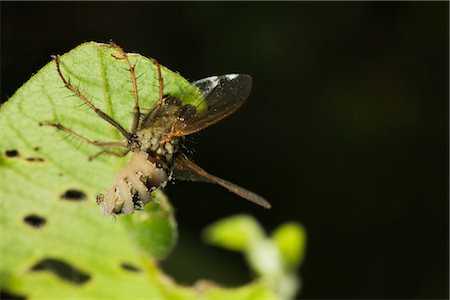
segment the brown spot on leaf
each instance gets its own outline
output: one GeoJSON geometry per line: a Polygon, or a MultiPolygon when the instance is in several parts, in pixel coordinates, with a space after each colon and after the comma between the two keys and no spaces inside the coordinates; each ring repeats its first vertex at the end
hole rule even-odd
{"type": "Polygon", "coordinates": [[[7,290],[2,286],[0,290],[0,299],[11,300],[25,300],[28,299],[24,296],[15,294],[7,290]]]}
{"type": "Polygon", "coordinates": [[[80,285],[90,280],[91,276],[88,274],[76,268],[72,265],[67,263],[64,261],[57,259],[49,258],[45,258],[34,265],[31,269],[31,271],[48,271],[53,273],[61,279],[72,283],[80,285]]]}
{"type": "Polygon", "coordinates": [[[29,157],[25,159],[28,161],[31,162],[44,162],[44,159],[40,157],[29,157]]]}
{"type": "Polygon", "coordinates": [[[24,221],[24,222],[33,227],[39,228],[40,227],[44,226],[46,223],[46,219],[40,216],[33,214],[27,216],[23,219],[24,221]]]}
{"type": "Polygon", "coordinates": [[[18,157],[20,155],[18,150],[14,149],[10,149],[12,150],[7,150],[5,151],[5,155],[8,157],[18,157]]]}
{"type": "Polygon", "coordinates": [[[65,192],[65,193],[61,195],[61,199],[71,201],[79,201],[86,200],[86,194],[82,191],[74,189],[70,189],[65,192]]]}
{"type": "Polygon", "coordinates": [[[131,264],[127,263],[121,263],[121,266],[124,270],[132,272],[141,272],[141,269],[131,264]]]}

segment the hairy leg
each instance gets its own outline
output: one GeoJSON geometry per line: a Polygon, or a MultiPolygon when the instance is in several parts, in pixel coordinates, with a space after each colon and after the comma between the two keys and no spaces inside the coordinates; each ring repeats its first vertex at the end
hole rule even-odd
{"type": "Polygon", "coordinates": [[[128,66],[132,81],[134,96],[135,99],[134,114],[131,126],[131,130],[130,131],[132,135],[135,135],[137,131],[139,125],[140,117],[140,111],[138,93],[136,77],[135,72],[135,67],[131,64],[127,55],[123,49],[123,48],[111,41],[110,43],[112,47],[116,49],[119,53],[119,55],[113,55],[114,58],[119,59],[124,59],[128,65],[128,66]]]}
{"type": "Polygon", "coordinates": [[[93,110],[94,110],[96,114],[116,128],[127,140],[131,139],[132,135],[128,132],[118,123],[101,110],[94,106],[92,102],[85,97],[79,90],[79,89],[72,85],[64,76],[61,71],[60,64],[60,59],[59,54],[53,57],[56,64],[57,71],[59,76],[63,82],[66,88],[73,92],[77,96],[93,110]]]}
{"type": "Polygon", "coordinates": [[[74,137],[88,144],[96,146],[102,148],[113,148],[128,149],[126,144],[122,142],[103,142],[93,141],[82,136],[77,133],[58,123],[46,122],[40,122],[39,125],[42,126],[50,126],[62,131],[69,135],[74,137]]]}
{"type": "Polygon", "coordinates": [[[147,125],[153,118],[157,113],[161,107],[164,103],[164,97],[163,93],[164,87],[164,83],[161,70],[161,66],[157,60],[153,59],[152,60],[153,64],[156,66],[158,75],[159,93],[159,98],[158,102],[152,110],[152,111],[147,114],[144,119],[142,123],[142,127],[147,127],[147,125]]]}
{"type": "Polygon", "coordinates": [[[127,149],[121,152],[116,152],[109,150],[105,149],[93,155],[89,156],[89,159],[90,161],[99,156],[104,154],[109,155],[111,155],[119,157],[123,157],[129,153],[129,150],[127,149]]]}

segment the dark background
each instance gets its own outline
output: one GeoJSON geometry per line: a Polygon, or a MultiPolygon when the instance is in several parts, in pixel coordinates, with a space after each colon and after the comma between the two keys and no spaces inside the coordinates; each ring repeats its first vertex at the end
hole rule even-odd
{"type": "Polygon", "coordinates": [[[449,238],[448,221],[448,2],[332,3],[321,2],[273,3],[265,2],[229,3],[129,3],[109,2],[87,3],[25,3],[1,2],[1,100],[5,100],[35,72],[50,60],[50,54],[64,53],[85,41],[107,41],[111,38],[128,50],[156,58],[163,64],[192,80],[216,74],[238,72],[252,74],[254,81],[253,92],[245,105],[236,114],[196,136],[196,162],[211,172],[264,195],[273,203],[273,209],[268,211],[247,203],[215,186],[191,183],[176,183],[167,190],[176,208],[180,232],[179,247],[164,265],[167,272],[183,283],[190,283],[203,276],[230,285],[245,283],[251,276],[240,255],[203,244],[200,239],[200,229],[220,218],[243,212],[253,214],[270,231],[283,222],[293,220],[301,222],[309,234],[306,260],[300,271],[303,282],[302,298],[448,298],[448,262],[449,238]]]}

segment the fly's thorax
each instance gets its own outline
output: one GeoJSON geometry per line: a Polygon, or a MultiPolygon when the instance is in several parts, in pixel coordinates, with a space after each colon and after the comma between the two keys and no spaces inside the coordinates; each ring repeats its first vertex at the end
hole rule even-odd
{"type": "Polygon", "coordinates": [[[102,210],[106,214],[130,214],[137,210],[142,210],[145,204],[149,202],[153,199],[151,193],[155,189],[165,186],[168,180],[167,174],[165,170],[157,167],[154,163],[149,160],[149,155],[145,152],[139,151],[133,153],[129,161],[116,175],[112,185],[106,192],[102,193],[97,196],[97,202],[102,210]]]}
{"type": "Polygon", "coordinates": [[[163,128],[157,127],[150,127],[152,128],[141,129],[137,134],[138,139],[140,143],[140,150],[149,154],[149,160],[153,161],[157,166],[166,170],[166,171],[170,169],[173,161],[173,156],[177,149],[179,142],[179,138],[174,138],[170,140],[165,142],[160,142],[167,133],[163,128]]]}

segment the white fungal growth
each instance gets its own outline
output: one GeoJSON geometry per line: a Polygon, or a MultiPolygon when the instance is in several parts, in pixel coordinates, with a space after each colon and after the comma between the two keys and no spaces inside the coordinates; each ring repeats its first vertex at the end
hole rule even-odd
{"type": "Polygon", "coordinates": [[[168,179],[165,171],[161,168],[157,168],[155,164],[148,160],[149,156],[146,152],[133,152],[128,163],[117,173],[111,186],[106,192],[102,193],[97,196],[97,202],[103,212],[108,215],[113,214],[131,214],[136,210],[142,210],[145,204],[152,200],[151,191],[165,185],[168,179]]]}

